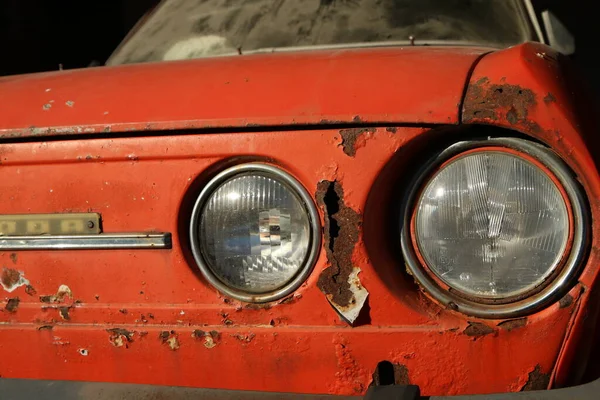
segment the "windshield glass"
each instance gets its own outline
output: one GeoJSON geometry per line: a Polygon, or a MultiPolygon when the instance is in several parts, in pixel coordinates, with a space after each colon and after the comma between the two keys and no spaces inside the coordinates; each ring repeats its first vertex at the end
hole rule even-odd
{"type": "Polygon", "coordinates": [[[507,0],[165,0],[131,37],[124,42],[108,61],[109,65],[155,61],[184,59],[231,54],[242,54],[254,51],[330,45],[390,45],[396,43],[409,43],[412,37],[415,44],[473,44],[503,47],[527,40],[528,31],[517,1],[507,0]]]}

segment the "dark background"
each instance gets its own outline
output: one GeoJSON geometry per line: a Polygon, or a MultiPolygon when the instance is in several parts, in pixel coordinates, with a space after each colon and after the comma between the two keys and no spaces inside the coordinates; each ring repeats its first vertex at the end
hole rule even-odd
{"type": "MultiPolygon", "coordinates": [[[[102,64],[141,17],[159,1],[157,0],[109,0],[97,1],[75,0],[0,0],[0,37],[3,47],[3,56],[0,65],[0,76],[5,75],[55,70],[62,64],[64,69],[87,67],[94,62],[102,64]]],[[[592,10],[594,1],[534,0],[537,9],[551,9],[577,38],[577,54],[572,58],[595,92],[600,93],[600,70],[594,62],[595,43],[598,37],[597,19],[592,10]]]]}

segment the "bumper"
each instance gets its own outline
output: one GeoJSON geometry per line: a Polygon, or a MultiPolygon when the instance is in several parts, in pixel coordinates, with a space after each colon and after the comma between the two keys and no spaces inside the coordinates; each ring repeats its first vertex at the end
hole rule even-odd
{"type": "MultiPolygon", "coordinates": [[[[3,400],[19,400],[30,399],[53,400],[106,400],[119,399],[146,400],[162,398],[173,400],[199,400],[203,399],[218,400],[329,400],[360,399],[360,397],[282,393],[239,391],[145,385],[106,383],[94,383],[70,381],[59,381],[4,379],[0,379],[0,392],[3,400]]],[[[539,391],[497,394],[456,396],[435,396],[427,399],[436,400],[543,400],[576,399],[580,400],[597,399],[600,391],[600,379],[590,383],[569,388],[546,391],[539,391]]],[[[415,386],[381,386],[369,389],[364,400],[413,400],[426,399],[419,396],[419,389],[415,386]]]]}

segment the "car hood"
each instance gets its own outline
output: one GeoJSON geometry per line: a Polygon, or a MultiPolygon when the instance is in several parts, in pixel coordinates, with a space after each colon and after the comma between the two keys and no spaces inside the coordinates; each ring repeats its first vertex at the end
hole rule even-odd
{"type": "Polygon", "coordinates": [[[75,135],[151,130],[266,127],[358,123],[439,124],[458,124],[460,104],[469,72],[476,60],[488,50],[469,47],[391,47],[379,48],[287,52],[108,67],[102,67],[0,78],[0,138],[32,136],[75,135]]]}

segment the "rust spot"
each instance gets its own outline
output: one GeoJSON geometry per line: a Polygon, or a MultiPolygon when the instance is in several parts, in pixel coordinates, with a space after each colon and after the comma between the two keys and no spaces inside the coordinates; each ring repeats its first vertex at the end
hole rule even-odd
{"type": "Polygon", "coordinates": [[[397,133],[397,128],[395,127],[389,127],[385,129],[387,130],[386,131],[393,134],[397,133]]]}
{"type": "Polygon", "coordinates": [[[26,285],[30,284],[28,280],[24,278],[23,273],[14,269],[4,267],[0,276],[0,283],[5,290],[10,293],[20,286],[26,285]]]}
{"type": "Polygon", "coordinates": [[[37,292],[35,288],[32,285],[28,284],[27,286],[26,284],[25,290],[26,294],[30,296],[33,296],[38,293],[37,292]]]}
{"type": "Polygon", "coordinates": [[[162,331],[159,335],[159,337],[162,343],[167,346],[173,351],[177,350],[180,346],[177,333],[175,331],[171,330],[172,331],[162,331]]]}
{"type": "Polygon", "coordinates": [[[122,347],[129,348],[129,343],[133,342],[134,332],[121,328],[113,328],[105,330],[110,333],[109,340],[113,346],[118,347],[122,347]]]}
{"type": "Polygon", "coordinates": [[[342,139],[341,145],[345,154],[353,158],[356,154],[357,146],[357,142],[362,135],[366,133],[374,133],[376,132],[375,128],[351,128],[349,129],[344,129],[340,130],[340,132],[342,139]]]}
{"type": "Polygon", "coordinates": [[[203,344],[206,348],[210,349],[215,347],[218,343],[220,338],[220,334],[216,331],[213,330],[209,332],[207,332],[200,330],[194,330],[192,333],[192,337],[203,340],[203,344]]]}
{"type": "Polygon", "coordinates": [[[246,309],[259,310],[263,309],[267,310],[271,308],[271,304],[267,303],[248,303],[250,304],[246,304],[244,308],[246,309]]]}
{"type": "Polygon", "coordinates": [[[125,309],[120,309],[119,312],[123,314],[127,314],[129,312],[125,309]]]}
{"type": "Polygon", "coordinates": [[[94,295],[94,298],[98,301],[100,297],[99,295],[94,295]]]}
{"type": "Polygon", "coordinates": [[[58,289],[56,294],[52,295],[43,295],[39,297],[40,302],[47,303],[59,303],[63,302],[65,298],[72,298],[73,296],[71,291],[69,287],[65,285],[60,285],[58,289]]]}
{"type": "Polygon", "coordinates": [[[232,334],[232,337],[236,338],[238,340],[243,343],[249,343],[254,339],[255,335],[256,334],[252,333],[246,334],[247,335],[236,333],[238,334],[232,334]]]}
{"type": "Polygon", "coordinates": [[[11,253],[10,256],[10,258],[14,264],[16,264],[18,260],[18,255],[15,253],[11,253]]]}
{"type": "Polygon", "coordinates": [[[559,308],[561,309],[566,308],[572,305],[573,301],[573,298],[569,293],[559,300],[559,308]]]}
{"type": "Polygon", "coordinates": [[[399,363],[392,363],[388,361],[381,361],[377,366],[372,376],[372,382],[371,386],[390,385],[409,385],[410,383],[408,368],[404,365],[399,363]]]}
{"type": "Polygon", "coordinates": [[[494,329],[482,323],[476,322],[472,322],[468,321],[468,327],[462,332],[468,336],[477,338],[485,336],[489,334],[492,334],[496,332],[494,329]]]}
{"type": "Polygon", "coordinates": [[[537,364],[533,371],[528,374],[528,378],[527,382],[520,391],[525,391],[544,390],[548,388],[549,383],[550,379],[550,375],[547,373],[541,373],[541,365],[537,364]]]}
{"type": "Polygon", "coordinates": [[[48,330],[52,330],[53,328],[53,326],[51,325],[43,325],[37,328],[38,331],[48,330]]]}
{"type": "Polygon", "coordinates": [[[482,78],[468,87],[463,109],[463,122],[469,123],[484,119],[495,120],[505,117],[511,125],[515,125],[520,124],[535,132],[539,132],[542,129],[536,123],[528,119],[529,110],[537,105],[536,95],[532,90],[524,88],[518,85],[504,84],[490,84],[488,78],[482,78]]]}
{"type": "Polygon", "coordinates": [[[20,300],[17,296],[16,298],[12,298],[8,299],[7,303],[5,307],[6,310],[11,313],[16,313],[18,307],[20,302],[20,300]]]}
{"type": "Polygon", "coordinates": [[[324,236],[327,258],[331,265],[320,274],[318,281],[318,287],[332,302],[343,307],[351,305],[354,296],[350,289],[349,276],[353,272],[352,259],[352,254],[359,237],[359,231],[361,224],[361,218],[359,214],[344,203],[344,192],[342,186],[336,181],[322,181],[318,183],[316,195],[317,202],[322,209],[325,217],[324,236]]]}
{"type": "Polygon", "coordinates": [[[498,328],[499,327],[506,330],[510,332],[510,331],[523,327],[527,324],[527,318],[518,318],[520,319],[516,319],[504,321],[498,324],[498,328]]]}
{"type": "Polygon", "coordinates": [[[63,320],[70,320],[69,309],[71,308],[67,306],[62,306],[58,308],[59,312],[60,315],[63,320]]]}
{"type": "Polygon", "coordinates": [[[556,102],[556,100],[555,96],[551,93],[549,92],[544,98],[544,103],[549,104],[555,102],[556,102]]]}

